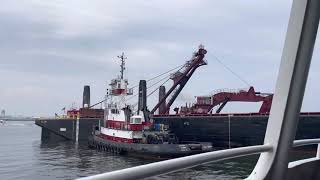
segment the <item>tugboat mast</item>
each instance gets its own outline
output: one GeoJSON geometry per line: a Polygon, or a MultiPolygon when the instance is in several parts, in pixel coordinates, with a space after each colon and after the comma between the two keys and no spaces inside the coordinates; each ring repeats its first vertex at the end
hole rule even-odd
{"type": "Polygon", "coordinates": [[[121,62],[121,66],[120,64],[121,70],[120,71],[121,75],[121,79],[125,78],[124,77],[125,64],[125,60],[128,58],[126,57],[125,56],[123,52],[121,56],[117,56],[120,60],[121,62]]]}

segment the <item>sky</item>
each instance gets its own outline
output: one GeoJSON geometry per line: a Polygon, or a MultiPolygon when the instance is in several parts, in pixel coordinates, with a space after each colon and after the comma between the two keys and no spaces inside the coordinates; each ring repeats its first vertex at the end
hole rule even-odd
{"type": "MultiPolygon", "coordinates": [[[[3,0],[0,7],[0,83],[0,109],[5,109],[7,114],[31,116],[50,116],[57,112],[61,112],[61,108],[71,106],[73,102],[80,107],[82,100],[83,85],[91,85],[91,103],[97,102],[103,99],[110,80],[119,74],[120,64],[118,57],[123,51],[128,58],[126,64],[126,76],[133,87],[141,79],[148,79],[179,65],[190,59],[193,52],[197,50],[199,44],[203,44],[208,52],[205,58],[208,62],[207,66],[200,67],[195,73],[177,100],[175,106],[194,101],[194,96],[211,94],[214,90],[227,88],[232,89],[248,88],[249,87],[217,62],[216,57],[256,89],[261,92],[274,92],[292,1],[288,0],[229,1],[197,0],[152,0],[148,1],[138,0],[125,1],[121,0],[52,0],[48,1],[38,0],[3,0]]],[[[317,39],[302,111],[320,111],[318,107],[320,86],[318,82],[320,61],[320,45],[317,39]]],[[[258,111],[260,105],[249,103],[231,103],[225,110],[231,112],[258,111]]],[[[153,105],[158,97],[154,96],[149,99],[149,108],[153,105]]]]}

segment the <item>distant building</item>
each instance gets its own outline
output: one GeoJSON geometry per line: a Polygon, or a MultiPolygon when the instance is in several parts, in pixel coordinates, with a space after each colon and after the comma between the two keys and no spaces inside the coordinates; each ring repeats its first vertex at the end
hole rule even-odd
{"type": "Polygon", "coordinates": [[[2,110],[1,113],[0,117],[1,115],[1,117],[5,117],[5,110],[2,110]]]}

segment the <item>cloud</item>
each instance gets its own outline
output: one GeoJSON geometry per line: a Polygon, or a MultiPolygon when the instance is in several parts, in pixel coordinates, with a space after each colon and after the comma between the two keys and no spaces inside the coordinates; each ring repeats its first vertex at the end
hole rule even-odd
{"type": "MultiPolygon", "coordinates": [[[[241,88],[247,86],[239,80],[214,60],[214,56],[218,56],[222,61],[259,90],[264,92],[272,92],[275,84],[288,22],[291,0],[279,1],[216,1],[202,0],[150,1],[136,0],[132,1],[74,0],[67,1],[61,0],[44,1],[40,0],[4,0],[0,9],[0,51],[1,55],[0,64],[1,82],[5,82],[5,86],[0,88],[0,93],[1,107],[14,114],[52,114],[63,105],[70,104],[74,101],[80,104],[83,85],[88,84],[92,87],[92,101],[98,101],[103,98],[108,82],[119,73],[119,60],[115,57],[124,51],[128,58],[126,63],[127,69],[126,75],[130,81],[131,85],[138,83],[139,79],[147,79],[179,65],[188,60],[199,44],[203,43],[209,52],[206,57],[210,65],[199,68],[186,86],[179,100],[175,105],[183,104],[183,100],[191,100],[189,97],[210,93],[213,89],[228,88],[241,88]]],[[[319,87],[317,81],[318,74],[316,68],[312,68],[305,102],[307,110],[314,110],[316,106],[309,95],[314,94],[319,87]]],[[[314,59],[319,59],[319,43],[317,42],[314,59]]],[[[150,99],[150,106],[156,102],[158,98],[154,97],[150,99]]],[[[312,65],[316,67],[320,64],[315,61],[312,65]]]]}

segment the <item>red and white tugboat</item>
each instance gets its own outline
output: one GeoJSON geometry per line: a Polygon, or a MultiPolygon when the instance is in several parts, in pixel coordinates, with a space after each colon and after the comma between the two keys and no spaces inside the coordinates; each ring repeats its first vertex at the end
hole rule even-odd
{"type": "MultiPolygon", "coordinates": [[[[166,158],[183,156],[193,154],[212,151],[212,144],[207,142],[179,142],[175,135],[170,132],[170,129],[162,124],[153,124],[146,106],[146,81],[141,79],[139,86],[139,97],[138,110],[133,113],[134,106],[127,104],[127,100],[133,93],[133,89],[128,89],[128,80],[124,79],[125,61],[124,53],[120,56],[118,56],[121,60],[121,74],[115,79],[111,80],[110,87],[107,94],[105,106],[105,123],[104,127],[96,128],[89,142],[90,147],[106,151],[122,154],[130,154],[148,156],[162,157],[166,158]]],[[[191,61],[196,61],[198,60],[197,56],[202,56],[201,61],[206,53],[202,45],[191,61]]]]}

